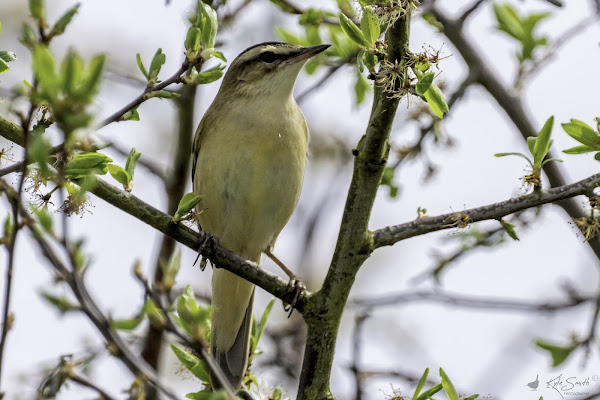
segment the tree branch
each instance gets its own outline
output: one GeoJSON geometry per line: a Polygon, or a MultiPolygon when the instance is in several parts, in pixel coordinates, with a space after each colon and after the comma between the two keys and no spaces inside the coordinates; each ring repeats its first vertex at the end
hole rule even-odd
{"type": "MultiPolygon", "coordinates": [[[[288,282],[261,268],[255,263],[247,260],[218,244],[215,238],[205,231],[197,232],[181,224],[172,223],[172,217],[149,205],[130,193],[116,188],[98,177],[97,184],[90,192],[119,209],[146,223],[159,231],[208,258],[216,267],[226,269],[260,287],[288,304],[293,304],[295,294],[289,290],[288,282]]],[[[310,292],[304,290],[302,294],[296,301],[296,309],[303,314],[307,300],[310,296],[310,292]]],[[[19,139],[14,143],[19,144],[19,139]]],[[[4,136],[2,130],[0,135],[4,136]]]]}
{"type": "MultiPolygon", "coordinates": [[[[350,186],[334,255],[322,288],[310,300],[310,313],[304,315],[308,328],[306,345],[297,400],[332,399],[329,387],[330,376],[337,335],[341,317],[356,274],[371,252],[372,238],[368,230],[368,224],[375,197],[386,165],[389,152],[389,138],[399,100],[398,96],[391,96],[384,91],[382,84],[377,84],[369,124],[365,134],[354,151],[355,159],[353,177],[350,186]]],[[[410,11],[396,20],[386,33],[388,48],[387,61],[393,63],[402,61],[407,54],[410,25],[410,11]]]]}
{"type": "Polygon", "coordinates": [[[499,220],[503,217],[526,209],[549,203],[554,203],[580,195],[590,194],[594,188],[600,186],[600,174],[596,174],[572,184],[556,187],[540,193],[534,192],[530,194],[488,205],[459,212],[445,214],[433,217],[423,217],[407,223],[383,228],[373,232],[374,249],[384,246],[392,245],[402,240],[432,232],[446,229],[455,228],[463,222],[468,224],[485,220],[499,220]]]}
{"type": "MultiPolygon", "coordinates": [[[[435,6],[430,6],[429,10],[444,27],[443,32],[456,48],[467,65],[471,73],[477,78],[477,82],[487,90],[512,121],[524,139],[536,136],[537,133],[525,110],[520,98],[511,93],[488,67],[486,62],[481,58],[480,54],[465,37],[460,24],[455,20],[449,18],[435,6]]],[[[543,169],[552,187],[564,186],[566,182],[557,163],[545,163],[543,169]]],[[[578,218],[584,215],[578,204],[573,199],[566,199],[558,204],[572,218],[578,218]]],[[[587,242],[596,255],[600,260],[600,238],[595,238],[587,242]]],[[[550,152],[547,158],[555,158],[550,152]]]]}

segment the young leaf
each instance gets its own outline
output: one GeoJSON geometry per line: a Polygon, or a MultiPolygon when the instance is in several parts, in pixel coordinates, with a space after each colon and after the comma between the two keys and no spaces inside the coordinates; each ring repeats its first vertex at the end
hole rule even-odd
{"type": "Polygon", "coordinates": [[[533,149],[534,165],[541,165],[542,160],[546,156],[549,151],[551,144],[551,140],[550,140],[554,119],[552,115],[546,122],[539,133],[533,149]]]}
{"type": "Polygon", "coordinates": [[[122,330],[129,331],[136,329],[141,323],[144,319],[144,312],[143,312],[133,318],[129,319],[123,319],[111,321],[111,325],[114,329],[118,330],[122,330]]]}
{"type": "Polygon", "coordinates": [[[440,368],[440,375],[442,379],[442,385],[449,399],[450,400],[459,400],[459,398],[455,388],[451,381],[442,368],[440,368]]]}
{"type": "Polygon", "coordinates": [[[430,73],[426,73],[421,76],[418,81],[415,87],[416,92],[420,95],[424,95],[431,86],[433,82],[434,76],[435,78],[435,73],[431,72],[430,73]]]}
{"type": "Polygon", "coordinates": [[[416,400],[424,386],[427,380],[427,379],[429,372],[429,368],[426,368],[426,369],[423,374],[419,381],[412,398],[414,400],[416,400]]]}
{"type": "Polygon", "coordinates": [[[206,84],[211,83],[219,79],[223,76],[223,69],[226,67],[220,64],[216,66],[196,74],[191,74],[193,75],[183,77],[183,82],[187,84],[195,85],[206,84]]]}
{"type": "Polygon", "coordinates": [[[272,299],[268,304],[265,309],[262,315],[259,326],[257,336],[256,336],[254,348],[257,346],[264,332],[268,318],[274,305],[276,300],[272,299]]]}
{"type": "Polygon", "coordinates": [[[503,228],[512,239],[518,241],[520,240],[516,233],[515,229],[515,225],[512,224],[508,222],[503,219],[500,220],[501,225],[503,228]]]}
{"type": "Polygon", "coordinates": [[[130,180],[129,181],[129,185],[131,186],[133,185],[134,175],[135,169],[138,161],[141,155],[141,153],[137,152],[135,148],[132,148],[132,149],[129,154],[125,165],[125,170],[129,176],[130,180]]]}
{"type": "Polygon", "coordinates": [[[598,151],[598,149],[591,147],[587,145],[579,145],[581,146],[576,146],[562,151],[565,153],[568,154],[581,154],[591,152],[598,151]]]}
{"type": "Polygon", "coordinates": [[[136,59],[138,67],[146,79],[149,79],[149,76],[147,71],[144,65],[143,66],[143,62],[139,53],[136,54],[136,59]]]}
{"type": "Polygon", "coordinates": [[[40,208],[35,211],[35,215],[38,223],[42,229],[47,233],[52,234],[53,232],[53,221],[52,217],[48,211],[47,206],[43,206],[45,207],[40,208]]]}
{"type": "Polygon", "coordinates": [[[32,17],[35,19],[41,20],[41,19],[45,18],[45,7],[44,0],[29,0],[29,9],[32,17]]]}
{"type": "Polygon", "coordinates": [[[95,174],[104,175],[108,170],[108,164],[113,160],[103,154],[92,152],[87,153],[80,153],[75,155],[65,166],[65,173],[69,178],[74,179],[82,178],[91,174],[95,174]]]}
{"type": "Polygon", "coordinates": [[[123,186],[126,190],[130,180],[130,177],[128,173],[121,167],[117,165],[113,164],[109,164],[107,167],[110,174],[113,178],[123,185],[123,186]]]}
{"type": "Polygon", "coordinates": [[[163,270],[163,274],[162,285],[164,290],[169,290],[174,286],[176,276],[180,268],[181,256],[181,251],[174,251],[168,261],[164,266],[163,270]]]}
{"type": "Polygon", "coordinates": [[[124,121],[139,121],[140,119],[139,112],[138,114],[137,107],[138,109],[137,105],[136,107],[128,111],[124,114],[122,115],[121,120],[124,121]]]}
{"type": "Polygon", "coordinates": [[[203,20],[202,32],[201,39],[202,47],[206,49],[207,48],[213,48],[215,43],[217,33],[218,23],[218,19],[216,11],[206,3],[200,3],[203,8],[202,12],[203,20]]]}
{"type": "Polygon", "coordinates": [[[370,43],[374,44],[378,39],[380,35],[380,30],[379,21],[372,8],[367,7],[363,10],[363,14],[361,20],[361,30],[364,36],[370,43]]]}
{"type": "Polygon", "coordinates": [[[185,44],[185,48],[188,53],[193,51],[197,51],[200,48],[201,30],[195,26],[191,26],[188,30],[186,37],[185,44]]]}
{"type": "Polygon", "coordinates": [[[56,74],[56,65],[54,57],[50,51],[46,46],[36,46],[33,53],[33,68],[35,75],[38,80],[43,92],[50,101],[57,98],[60,82],[56,74]]]}
{"type": "Polygon", "coordinates": [[[208,373],[204,364],[200,359],[193,355],[181,349],[173,344],[171,344],[172,350],[183,365],[195,376],[203,382],[207,383],[210,379],[208,373]]]}
{"type": "Polygon", "coordinates": [[[44,299],[59,310],[62,313],[75,310],[79,310],[78,306],[72,303],[65,297],[58,297],[50,294],[46,292],[42,292],[41,294],[44,299]]]}
{"type": "Polygon", "coordinates": [[[372,88],[368,81],[364,77],[359,71],[356,81],[354,88],[356,97],[356,104],[359,105],[365,100],[367,91],[370,91],[372,88]]]}
{"type": "Polygon", "coordinates": [[[553,361],[552,366],[555,367],[563,363],[569,356],[577,347],[577,345],[572,345],[568,347],[559,346],[552,344],[540,339],[539,339],[534,343],[539,347],[550,352],[553,361]]]}
{"type": "Polygon", "coordinates": [[[596,150],[600,150],[600,136],[598,132],[597,132],[584,122],[575,119],[571,119],[569,123],[565,123],[561,124],[566,133],[579,142],[590,147],[594,148],[596,150]]]}
{"type": "Polygon", "coordinates": [[[198,196],[193,193],[186,193],[180,201],[178,208],[172,220],[176,223],[195,208],[202,198],[202,196],[198,196]]]}
{"type": "Polygon", "coordinates": [[[427,91],[423,95],[432,110],[437,117],[441,119],[443,118],[444,114],[449,112],[449,108],[446,102],[440,89],[436,85],[432,83],[427,91]]]}
{"type": "Polygon", "coordinates": [[[349,19],[346,15],[340,13],[339,18],[340,25],[344,33],[354,42],[360,46],[368,48],[373,47],[372,43],[367,40],[360,29],[355,25],[353,21],[349,19]]]}
{"type": "Polygon", "coordinates": [[[86,103],[90,103],[95,95],[98,91],[100,83],[100,80],[106,58],[105,54],[101,54],[93,57],[90,61],[86,69],[81,88],[79,92],[86,98],[86,103]]]}
{"type": "Polygon", "coordinates": [[[442,384],[438,384],[425,391],[418,396],[416,400],[427,400],[431,398],[432,396],[438,392],[443,389],[443,388],[442,384]]]}
{"type": "Polygon", "coordinates": [[[0,74],[3,73],[8,72],[6,71],[10,70],[10,67],[6,61],[0,58],[0,74]]]}
{"type": "Polygon", "coordinates": [[[166,62],[166,56],[162,53],[162,49],[159,48],[152,59],[151,64],[149,70],[148,77],[149,85],[154,86],[159,81],[157,79],[163,64],[166,62]]]}
{"type": "Polygon", "coordinates": [[[52,28],[50,32],[49,36],[52,37],[60,35],[64,33],[67,27],[71,22],[75,14],[77,13],[81,3],[76,3],[73,7],[69,8],[59,19],[52,28]]]}
{"type": "Polygon", "coordinates": [[[511,155],[518,156],[524,158],[533,168],[533,164],[531,160],[525,155],[521,153],[515,152],[509,152],[505,153],[497,153],[493,155],[496,157],[503,157],[511,155]]]}

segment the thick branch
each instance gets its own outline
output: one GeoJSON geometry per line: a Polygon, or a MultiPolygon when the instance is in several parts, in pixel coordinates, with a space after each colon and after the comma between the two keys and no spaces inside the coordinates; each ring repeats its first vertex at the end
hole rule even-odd
{"type": "MultiPolygon", "coordinates": [[[[309,312],[304,314],[308,327],[308,333],[297,400],[332,399],[329,383],[339,325],[346,302],[356,274],[369,255],[372,247],[372,238],[367,228],[373,204],[387,161],[389,150],[389,138],[399,98],[383,91],[383,87],[378,84],[375,89],[374,102],[368,127],[356,150],[353,176],[346,203],[334,256],[322,289],[310,299],[309,312]]],[[[408,13],[396,20],[386,33],[388,48],[387,61],[394,63],[403,60],[408,50],[410,14],[408,13]]]]}
{"type": "Polygon", "coordinates": [[[445,214],[433,217],[423,217],[407,223],[383,228],[373,232],[374,242],[374,248],[391,245],[405,239],[436,231],[453,228],[463,223],[467,224],[487,220],[499,220],[505,216],[530,208],[549,203],[554,203],[577,196],[591,193],[594,188],[600,186],[600,174],[596,174],[575,183],[554,188],[538,193],[534,192],[530,194],[510,199],[505,201],[454,213],[445,214]]]}

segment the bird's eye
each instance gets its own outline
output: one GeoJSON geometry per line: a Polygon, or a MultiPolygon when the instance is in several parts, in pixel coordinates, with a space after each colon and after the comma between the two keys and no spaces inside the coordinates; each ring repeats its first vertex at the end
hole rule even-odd
{"type": "Polygon", "coordinates": [[[274,53],[275,52],[268,52],[268,51],[260,54],[258,58],[261,61],[267,63],[272,63],[282,58],[282,56],[274,53]]]}

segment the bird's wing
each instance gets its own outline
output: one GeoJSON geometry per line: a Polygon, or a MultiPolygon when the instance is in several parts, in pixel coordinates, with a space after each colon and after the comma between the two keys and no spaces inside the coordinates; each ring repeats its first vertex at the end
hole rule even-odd
{"type": "Polygon", "coordinates": [[[205,118],[203,118],[200,123],[195,133],[192,148],[193,152],[192,169],[191,177],[192,175],[192,182],[194,185],[194,176],[196,168],[196,165],[200,149],[200,145],[202,134],[205,118]]]}

